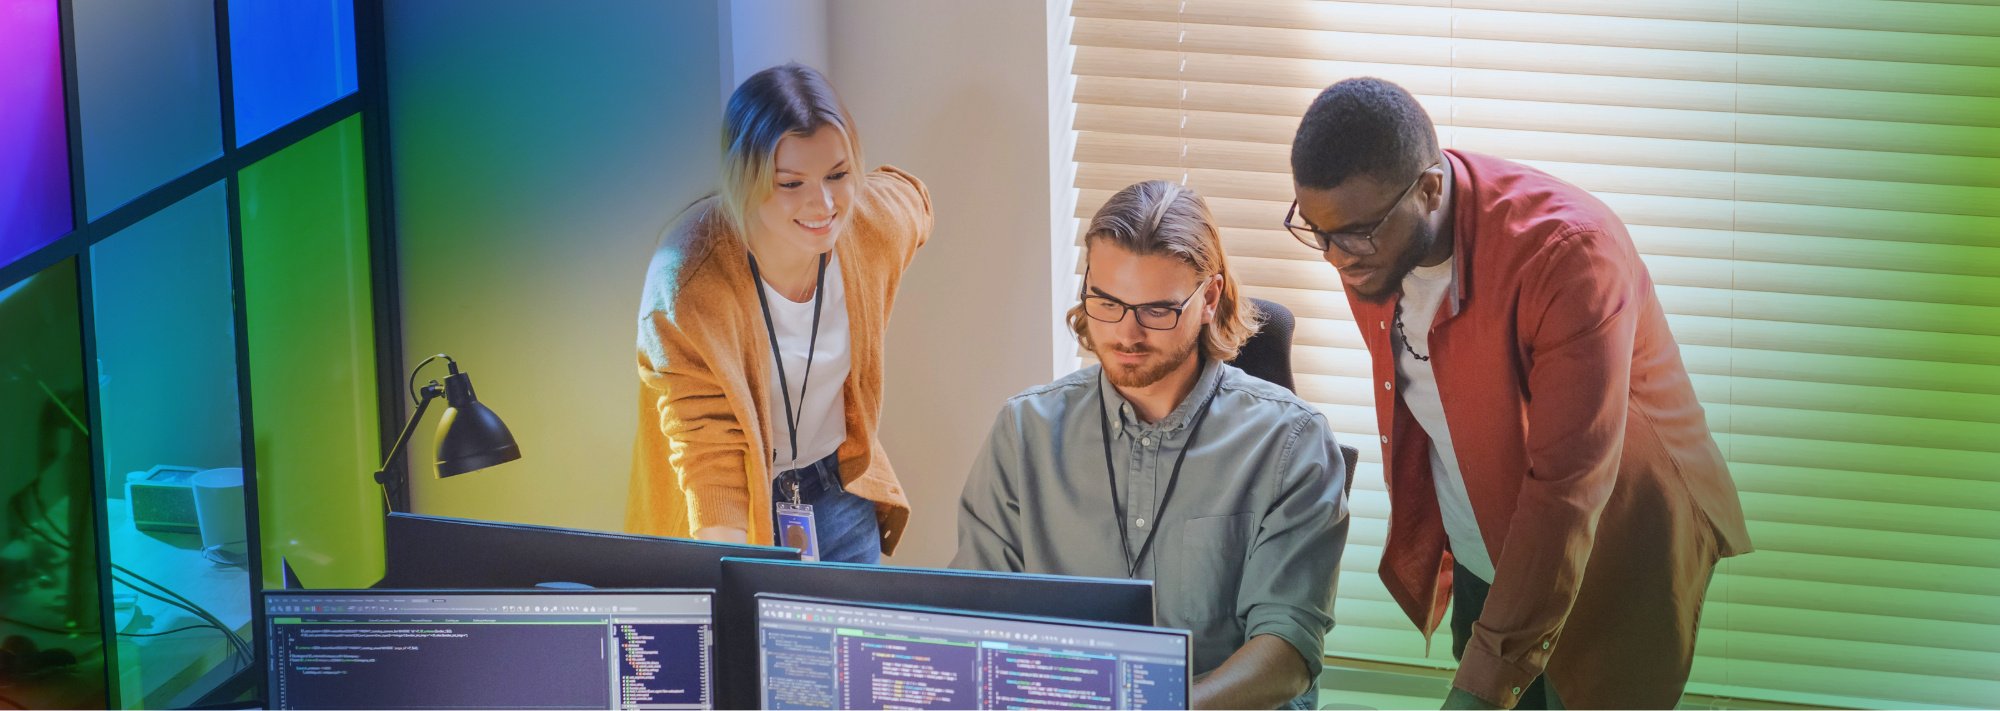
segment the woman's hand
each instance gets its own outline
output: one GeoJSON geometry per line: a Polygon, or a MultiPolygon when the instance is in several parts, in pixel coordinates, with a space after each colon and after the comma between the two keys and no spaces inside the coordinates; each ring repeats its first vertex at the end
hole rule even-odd
{"type": "Polygon", "coordinates": [[[748,543],[747,533],[745,529],[725,526],[708,526],[694,532],[696,539],[715,542],[741,544],[748,543]]]}

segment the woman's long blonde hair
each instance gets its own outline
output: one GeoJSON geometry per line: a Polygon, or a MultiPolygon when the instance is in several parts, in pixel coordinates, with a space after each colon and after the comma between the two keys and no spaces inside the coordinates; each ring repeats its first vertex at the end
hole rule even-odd
{"type": "Polygon", "coordinates": [[[849,154],[849,169],[854,176],[865,175],[861,146],[853,120],[824,76],[817,70],[796,62],[763,69],[742,82],[733,92],[726,107],[721,139],[723,159],[717,203],[729,227],[740,237],[748,235],[749,215],[771,195],[775,153],[784,136],[807,136],[828,125],[842,133],[849,154]]]}
{"type": "MultiPolygon", "coordinates": [[[[1101,244],[1112,244],[1142,256],[1168,254],[1191,266],[1203,281],[1219,273],[1222,279],[1222,292],[1213,321],[1203,326],[1200,342],[1208,359],[1230,361],[1260,325],[1254,305],[1243,302],[1235,275],[1228,269],[1219,231],[1204,200],[1193,190],[1161,179],[1133,184],[1113,195],[1093,216],[1085,237],[1085,252],[1101,244]]],[[[1072,305],[1067,314],[1068,324],[1084,349],[1094,350],[1082,304],[1072,305]]]]}

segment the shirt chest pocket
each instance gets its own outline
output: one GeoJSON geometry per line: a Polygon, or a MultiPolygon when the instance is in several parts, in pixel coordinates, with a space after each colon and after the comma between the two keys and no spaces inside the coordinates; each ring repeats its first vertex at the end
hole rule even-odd
{"type": "Polygon", "coordinates": [[[1205,620],[1234,616],[1254,518],[1251,512],[1188,519],[1181,531],[1178,584],[1179,612],[1188,620],[1205,620]]]}

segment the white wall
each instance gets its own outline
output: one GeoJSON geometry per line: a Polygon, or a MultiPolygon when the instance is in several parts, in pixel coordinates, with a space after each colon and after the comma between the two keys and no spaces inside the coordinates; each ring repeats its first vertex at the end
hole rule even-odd
{"type": "Polygon", "coordinates": [[[1051,256],[1052,220],[1052,196],[1068,196],[1067,178],[1051,180],[1051,156],[1068,144],[1051,144],[1050,98],[1047,11],[1037,2],[950,3],[860,0],[722,0],[682,3],[606,2],[578,14],[535,0],[392,0],[388,5],[392,133],[406,361],[447,350],[475,375],[480,394],[512,427],[525,454],[521,461],[447,480],[427,478],[433,413],[412,438],[415,506],[419,512],[602,529],[620,529],[636,418],[632,344],[637,292],[658,231],[679,207],[711,188],[717,171],[716,136],[727,91],[755,70],[793,59],[825,69],[856,118],[871,161],[905,167],[929,183],[936,213],[936,233],[908,273],[890,327],[882,439],[914,502],[912,527],[894,563],[943,565],[955,550],[956,502],[968,466],[1004,398],[1054,377],[1057,330],[1049,297],[1073,262],[1051,256]]]}
{"type": "Polygon", "coordinates": [[[882,441],[913,502],[911,527],[892,563],[941,566],[955,551],[956,504],[966,472],[1003,400],[1029,386],[1052,380],[1051,277],[1047,21],[1043,4],[1031,2],[960,3],[913,0],[844,0],[829,6],[832,81],[857,121],[871,162],[895,164],[927,181],[937,219],[933,238],[906,274],[888,335],[882,441]]]}
{"type": "Polygon", "coordinates": [[[444,480],[431,477],[431,437],[440,414],[428,413],[410,442],[414,509],[423,513],[601,529],[622,529],[639,389],[634,360],[637,306],[644,270],[661,230],[682,207],[713,188],[718,170],[721,59],[717,3],[598,0],[585,11],[548,0],[393,0],[386,5],[391,140],[405,364],[413,366],[430,353],[450,352],[473,377],[481,398],[509,424],[524,454],[517,462],[444,480]]]}
{"type": "Polygon", "coordinates": [[[725,102],[736,86],[758,70],[788,62],[798,62],[827,72],[829,60],[827,0],[719,0],[718,7],[722,63],[721,94],[725,102]]]}

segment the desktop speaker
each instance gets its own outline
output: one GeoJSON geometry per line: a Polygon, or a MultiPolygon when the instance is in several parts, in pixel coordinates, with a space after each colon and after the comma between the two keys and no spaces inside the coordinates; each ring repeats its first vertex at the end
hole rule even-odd
{"type": "Polygon", "coordinates": [[[190,467],[160,465],[143,472],[127,473],[126,496],[132,510],[134,525],[138,530],[180,533],[199,533],[199,523],[192,480],[198,469],[190,467]]]}
{"type": "Polygon", "coordinates": [[[195,475],[191,481],[195,497],[195,506],[204,549],[219,550],[219,555],[233,563],[239,562],[247,552],[243,469],[234,467],[205,470],[195,475]]]}

